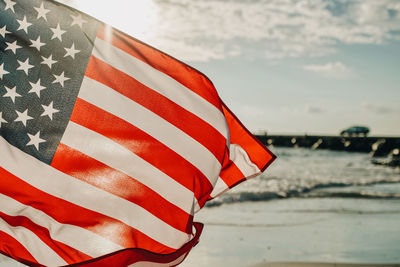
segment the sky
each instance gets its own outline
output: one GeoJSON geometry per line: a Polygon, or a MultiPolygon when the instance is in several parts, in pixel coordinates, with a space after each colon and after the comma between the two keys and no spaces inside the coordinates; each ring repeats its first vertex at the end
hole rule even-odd
{"type": "Polygon", "coordinates": [[[75,7],[193,66],[208,76],[213,82],[223,100],[247,127],[254,133],[285,134],[337,134],[343,129],[353,125],[369,126],[372,135],[400,135],[400,1],[396,0],[197,0],[115,0],[111,1],[85,0],[65,0],[61,1],[75,7]]]}

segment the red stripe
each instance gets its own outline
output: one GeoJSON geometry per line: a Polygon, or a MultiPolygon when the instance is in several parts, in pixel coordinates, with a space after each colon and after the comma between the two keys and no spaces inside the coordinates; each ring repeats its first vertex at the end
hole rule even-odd
{"type": "Polygon", "coordinates": [[[16,227],[21,226],[31,231],[39,238],[50,248],[69,264],[77,262],[84,261],[92,259],[92,258],[85,254],[69,246],[57,241],[53,240],[50,235],[48,229],[36,224],[26,217],[22,216],[10,216],[4,213],[0,212],[0,217],[11,226],[16,227]]]}
{"type": "Polygon", "coordinates": [[[133,247],[146,249],[161,253],[169,253],[175,250],[161,244],[133,228],[118,220],[85,208],[79,206],[56,197],[39,190],[0,167],[0,188],[2,188],[2,194],[6,195],[24,204],[42,211],[50,216],[62,224],[70,224],[84,228],[112,241],[124,247],[133,247]]]}
{"type": "Polygon", "coordinates": [[[169,176],[193,192],[198,199],[212,191],[212,186],[206,177],[198,169],[175,152],[148,134],[123,120],[83,100],[78,97],[70,120],[98,133],[112,140],[128,149],[169,176]]]}
{"type": "Polygon", "coordinates": [[[107,42],[146,63],[176,80],[209,102],[222,111],[219,97],[211,81],[204,75],[195,69],[162,52],[127,35],[113,28],[110,35],[110,28],[104,28],[109,26],[101,25],[99,29],[97,37],[107,42]]]}
{"type": "Polygon", "coordinates": [[[244,176],[237,166],[234,164],[232,160],[228,160],[230,161],[225,165],[220,174],[220,178],[226,183],[228,187],[231,187],[244,178],[244,176]]]}
{"type": "Polygon", "coordinates": [[[224,145],[227,142],[223,135],[210,125],[201,119],[162,95],[142,84],[130,76],[114,68],[96,57],[92,56],[89,61],[85,75],[111,88],[141,105],[169,122],[193,138],[209,150],[221,163],[225,152],[224,145]]]}
{"type": "Polygon", "coordinates": [[[0,252],[4,253],[4,254],[17,260],[23,263],[27,263],[27,261],[38,264],[38,263],[26,248],[21,244],[14,238],[6,233],[5,233],[0,230],[0,252]]]}
{"type": "MultiPolygon", "coordinates": [[[[262,171],[272,163],[276,157],[272,152],[248,131],[234,114],[224,104],[223,109],[230,132],[230,138],[231,144],[237,144],[244,149],[247,153],[251,161],[258,166],[258,168],[262,171]]],[[[240,179],[245,178],[244,176],[240,179]]]]}
{"type": "MultiPolygon", "coordinates": [[[[223,167],[221,171],[218,179],[220,179],[229,187],[227,188],[232,188],[243,181],[247,180],[246,179],[242,172],[240,170],[231,159],[227,158],[228,159],[224,160],[223,167]]],[[[209,196],[208,200],[212,199],[214,197],[209,196]]],[[[218,195],[224,192],[223,190],[222,192],[218,192],[218,195]]]]}
{"type": "Polygon", "coordinates": [[[154,191],[141,183],[125,174],[106,165],[66,145],[60,143],[52,161],[51,166],[67,174],[103,190],[118,196],[134,203],[142,207],[154,215],[178,230],[185,231],[191,235],[191,228],[192,216],[182,210],[164,199],[154,191]]]}

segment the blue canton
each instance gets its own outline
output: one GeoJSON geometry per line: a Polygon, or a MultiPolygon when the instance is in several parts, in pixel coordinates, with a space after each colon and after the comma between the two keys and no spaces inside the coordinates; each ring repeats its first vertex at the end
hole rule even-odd
{"type": "Polygon", "coordinates": [[[29,0],[0,0],[0,133],[3,138],[16,147],[46,163],[50,164],[70,118],[76,98],[80,88],[88,61],[90,57],[99,22],[73,9],[51,1],[29,0]]]}

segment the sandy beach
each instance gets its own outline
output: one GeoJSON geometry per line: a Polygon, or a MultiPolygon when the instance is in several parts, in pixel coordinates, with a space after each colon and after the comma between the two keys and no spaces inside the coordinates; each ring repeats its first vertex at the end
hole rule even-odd
{"type": "Polygon", "coordinates": [[[229,204],[203,210],[197,214],[196,219],[205,223],[204,231],[200,242],[193,250],[182,266],[188,267],[197,266],[251,266],[286,267],[309,266],[315,267],[346,266],[382,266],[386,264],[390,266],[400,266],[400,208],[400,200],[385,200],[326,198],[322,199],[317,198],[307,199],[293,198],[289,199],[264,202],[249,202],[237,204],[229,204]]]}
{"type": "Polygon", "coordinates": [[[267,263],[263,264],[256,265],[253,267],[381,267],[392,267],[399,266],[399,264],[346,264],[326,263],[267,263]]]}

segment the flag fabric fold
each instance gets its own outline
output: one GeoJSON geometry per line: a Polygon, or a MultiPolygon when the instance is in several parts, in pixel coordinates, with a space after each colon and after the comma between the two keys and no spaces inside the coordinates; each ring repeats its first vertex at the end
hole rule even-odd
{"type": "Polygon", "coordinates": [[[48,0],[0,0],[0,252],[21,262],[31,265],[61,266],[65,265],[122,266],[146,266],[150,263],[156,266],[172,266],[180,264],[198,240],[202,229],[202,224],[193,222],[194,215],[206,202],[240,183],[261,173],[276,157],[250,133],[220,99],[211,81],[203,74],[170,56],[70,7],[48,0]]]}

